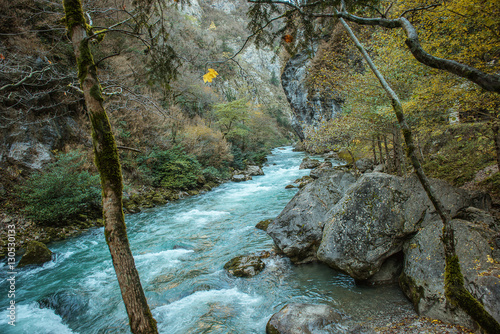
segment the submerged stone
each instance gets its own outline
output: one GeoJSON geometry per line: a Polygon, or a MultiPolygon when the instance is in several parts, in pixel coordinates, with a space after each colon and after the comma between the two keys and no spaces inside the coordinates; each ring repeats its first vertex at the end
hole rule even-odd
{"type": "Polygon", "coordinates": [[[80,292],[72,291],[59,291],[49,295],[37,301],[41,309],[42,308],[49,308],[53,310],[57,315],[61,316],[64,320],[69,321],[76,319],[76,318],[87,311],[89,301],[87,297],[80,292]]]}

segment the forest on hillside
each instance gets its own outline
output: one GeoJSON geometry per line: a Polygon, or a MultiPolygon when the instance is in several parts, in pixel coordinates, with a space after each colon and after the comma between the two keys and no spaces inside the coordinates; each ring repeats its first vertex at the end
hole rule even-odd
{"type": "MultiPolygon", "coordinates": [[[[243,47],[248,34],[245,1],[231,2],[229,9],[216,2],[172,4],[159,3],[147,13],[129,1],[90,1],[84,3],[85,12],[94,32],[104,29],[111,30],[92,41],[91,48],[99,75],[105,105],[120,152],[121,164],[125,179],[125,192],[132,208],[161,204],[178,197],[178,192],[196,192],[209,189],[230,177],[233,170],[244,170],[248,164],[262,164],[270,149],[292,141],[294,136],[289,126],[290,112],[278,80],[279,60],[273,60],[272,52],[252,49],[235,59],[227,60],[243,47]],[[211,83],[203,81],[203,75],[213,66],[221,74],[211,83]]],[[[22,207],[22,213],[46,225],[78,223],[81,217],[94,217],[99,211],[97,171],[93,166],[89,125],[85,110],[83,93],[79,86],[75,56],[61,20],[64,16],[62,1],[15,1],[3,4],[1,44],[2,133],[4,140],[2,148],[2,201],[11,209],[22,207]],[[88,189],[89,193],[81,195],[79,189],[88,189]]]]}

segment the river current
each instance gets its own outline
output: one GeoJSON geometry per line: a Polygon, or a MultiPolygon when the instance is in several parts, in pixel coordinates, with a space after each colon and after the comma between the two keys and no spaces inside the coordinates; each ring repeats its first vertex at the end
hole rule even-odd
{"type": "MultiPolygon", "coordinates": [[[[252,278],[234,278],[224,271],[223,265],[235,256],[272,249],[273,241],[266,233],[254,227],[259,221],[276,217],[298,190],[284,187],[310,171],[297,168],[304,155],[287,147],[273,150],[264,169],[265,175],[253,177],[251,181],[224,184],[209,192],[126,217],[130,244],[148,301],[161,333],[169,334],[208,333],[263,334],[269,317],[290,302],[329,304],[339,310],[347,320],[337,328],[338,332],[348,331],[353,323],[363,323],[392,314],[409,312],[409,304],[397,287],[392,286],[376,288],[357,286],[351,278],[320,264],[293,266],[287,258],[273,257],[266,259],[265,271],[252,278]]],[[[40,267],[20,269],[16,277],[16,327],[8,325],[8,289],[6,264],[0,264],[0,333],[54,334],[77,333],[129,333],[128,321],[102,228],[91,230],[78,237],[48,245],[55,255],[52,261],[40,267]]]]}

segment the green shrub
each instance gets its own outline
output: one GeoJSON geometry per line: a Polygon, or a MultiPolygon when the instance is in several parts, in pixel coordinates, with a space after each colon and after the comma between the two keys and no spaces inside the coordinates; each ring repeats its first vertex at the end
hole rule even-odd
{"type": "Polygon", "coordinates": [[[16,193],[18,197],[25,205],[23,212],[29,218],[41,224],[57,226],[66,225],[73,220],[82,220],[81,215],[94,218],[99,216],[101,211],[101,190],[98,176],[81,169],[85,160],[81,152],[75,151],[65,154],[59,154],[56,161],[48,164],[44,170],[35,172],[31,176],[24,184],[17,189],[16,193]]]}
{"type": "Polygon", "coordinates": [[[152,181],[152,185],[156,187],[162,187],[172,189],[181,189],[186,190],[196,188],[199,178],[202,174],[201,165],[194,156],[185,153],[181,147],[175,147],[169,150],[159,151],[155,150],[146,156],[139,158],[140,165],[145,174],[149,174],[152,181]]]}
{"type": "Polygon", "coordinates": [[[206,181],[213,182],[217,182],[220,180],[229,179],[230,177],[230,173],[228,169],[224,168],[218,169],[212,166],[210,166],[204,169],[203,170],[203,175],[206,180],[206,181]]]}

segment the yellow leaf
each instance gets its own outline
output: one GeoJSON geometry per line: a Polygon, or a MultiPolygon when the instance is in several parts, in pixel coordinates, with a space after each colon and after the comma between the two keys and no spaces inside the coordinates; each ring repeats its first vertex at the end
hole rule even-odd
{"type": "Polygon", "coordinates": [[[203,79],[205,83],[208,82],[212,82],[212,79],[216,78],[218,74],[214,69],[208,69],[208,74],[207,72],[204,76],[203,74],[203,79]]]}

